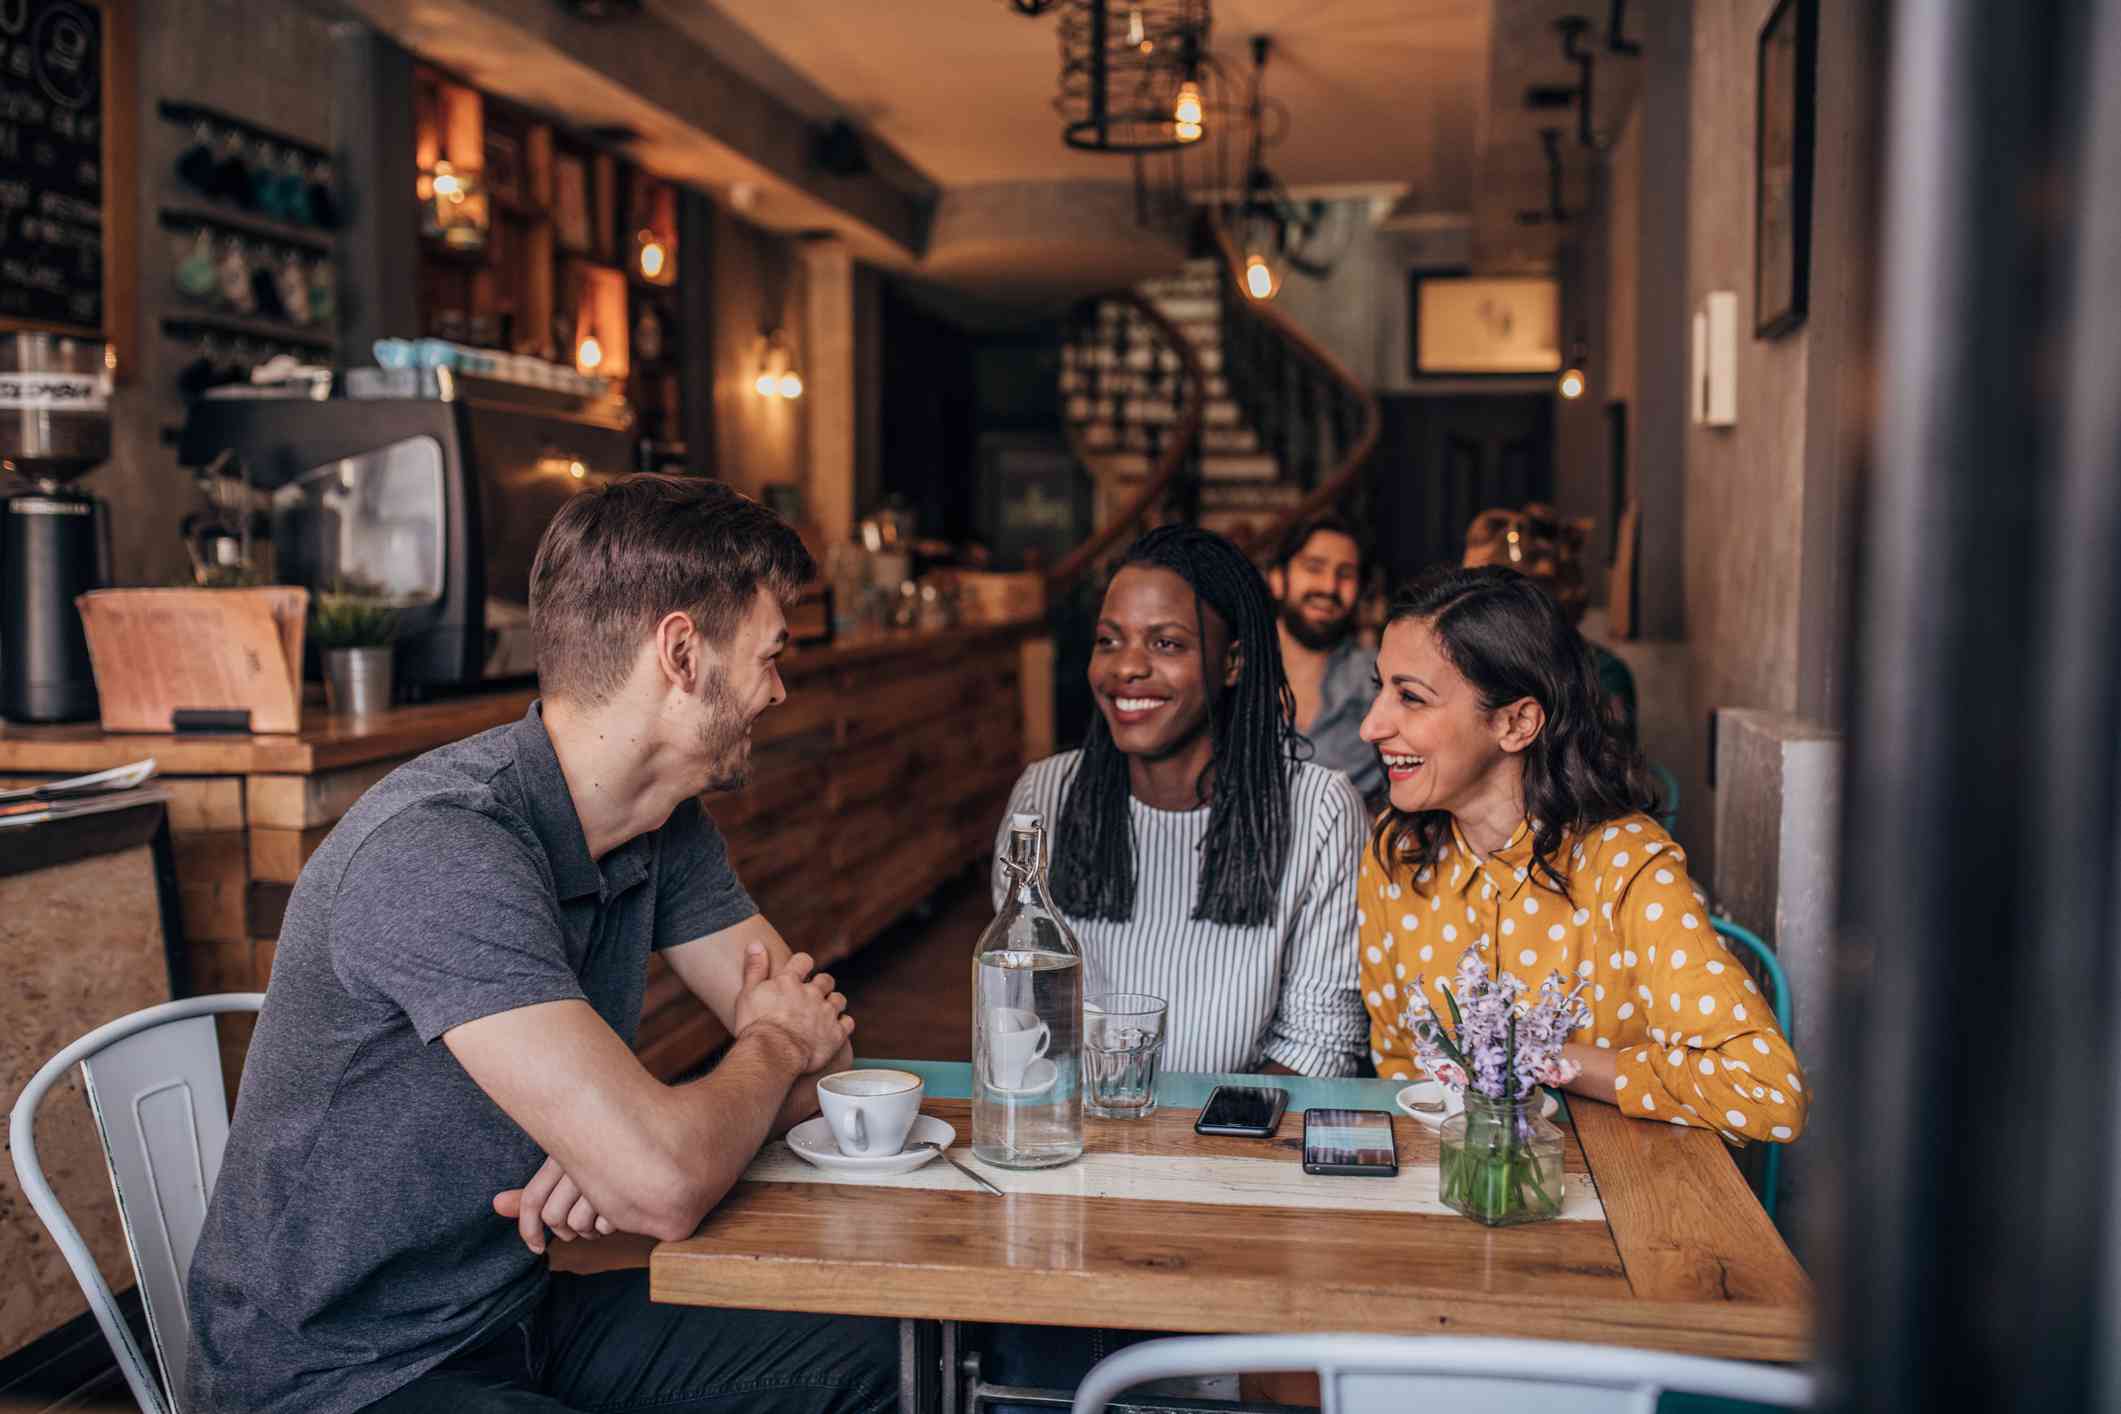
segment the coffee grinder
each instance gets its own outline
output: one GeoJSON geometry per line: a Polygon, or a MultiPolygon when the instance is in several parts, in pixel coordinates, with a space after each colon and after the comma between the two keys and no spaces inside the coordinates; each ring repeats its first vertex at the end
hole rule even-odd
{"type": "Polygon", "coordinates": [[[74,479],[110,458],[110,353],[105,343],[42,333],[0,334],[0,470],[9,480],[0,503],[0,717],[19,722],[64,722],[97,718],[98,699],[75,596],[108,584],[112,575],[109,513],[103,501],[72,486],[74,479]]]}

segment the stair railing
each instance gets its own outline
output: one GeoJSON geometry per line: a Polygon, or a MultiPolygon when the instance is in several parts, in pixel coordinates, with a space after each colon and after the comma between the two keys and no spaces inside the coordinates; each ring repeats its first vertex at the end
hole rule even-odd
{"type": "Polygon", "coordinates": [[[1271,302],[1252,300],[1243,293],[1244,257],[1225,230],[1213,231],[1226,272],[1218,280],[1225,383],[1257,435],[1263,449],[1276,458],[1285,477],[1306,488],[1302,499],[1244,542],[1242,548],[1255,557],[1269,552],[1292,526],[1331,507],[1344,505],[1357,521],[1367,519],[1365,469],[1381,435],[1382,413],[1373,391],[1340,360],[1271,302]]]}
{"type": "MultiPolygon", "coordinates": [[[[1106,524],[1047,570],[1045,577],[1048,601],[1057,601],[1072,585],[1099,564],[1115,547],[1146,530],[1150,514],[1189,474],[1197,479],[1198,455],[1207,383],[1203,365],[1191,341],[1152,301],[1133,290],[1120,290],[1088,301],[1080,316],[1092,324],[1103,318],[1104,307],[1117,305],[1156,336],[1150,359],[1152,372],[1166,354],[1176,354],[1177,412],[1172,422],[1157,440],[1142,488],[1106,524]]],[[[1076,418],[1063,419],[1072,453],[1088,468],[1107,452],[1088,446],[1076,418]]],[[[1121,377],[1092,392],[1091,397],[1127,398],[1133,390],[1131,378],[1121,377]]]]}

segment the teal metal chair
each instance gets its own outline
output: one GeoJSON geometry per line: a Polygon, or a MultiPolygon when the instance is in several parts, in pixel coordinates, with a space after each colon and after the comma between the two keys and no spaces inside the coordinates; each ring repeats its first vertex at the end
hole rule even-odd
{"type": "Polygon", "coordinates": [[[1680,797],[1679,785],[1673,773],[1660,764],[1652,762],[1648,767],[1657,782],[1663,806],[1658,817],[1659,823],[1669,835],[1676,830],[1680,797]]]}
{"type": "Polygon", "coordinates": [[[1819,1395],[1810,1373],[1766,1365],[1589,1344],[1506,1338],[1348,1334],[1284,1334],[1168,1338],[1141,1343],[1104,1358],[1085,1376],[1073,1400],[1072,1414],[1163,1411],[1192,1403],[1158,1398],[1142,1405],[1113,1403],[1121,1393],[1147,1381],[1203,1375],[1272,1371],[1316,1371],[1325,1414],[1396,1414],[1427,1408],[1495,1414],[1657,1414],[1663,1394],[1693,1395],[1692,1407],[1743,1408],[1812,1409],[1819,1395]]]}
{"type": "MultiPolygon", "coordinates": [[[[1774,1015],[1784,1036],[1794,1047],[1795,1041],[1790,1004],[1790,991],[1785,972],[1772,949],[1756,934],[1727,918],[1711,914],[1713,930],[1728,942],[1737,944],[1749,950],[1771,988],[1774,1015]]],[[[1771,1144],[1763,1164],[1762,1177],[1762,1204],[1772,1222],[1776,1217],[1776,1204],[1783,1145],[1771,1144]]]]}

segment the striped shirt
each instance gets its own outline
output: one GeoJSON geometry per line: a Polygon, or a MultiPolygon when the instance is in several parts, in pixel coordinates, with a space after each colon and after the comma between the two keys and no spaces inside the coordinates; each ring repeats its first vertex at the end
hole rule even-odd
{"type": "MultiPolygon", "coordinates": [[[[1169,1004],[1163,1066],[1169,1070],[1249,1073],[1271,1060],[1309,1076],[1354,1075],[1367,1042],[1367,1014],[1359,988],[1355,888],[1364,827],[1361,803],[1344,774],[1307,763],[1292,763],[1291,846],[1272,921],[1253,927],[1236,927],[1192,919],[1210,810],[1164,811],[1130,797],[1137,881],[1134,917],[1124,922],[1068,918],[1085,953],[1085,993],[1136,992],[1159,996],[1169,1004]]],[[[1005,894],[999,857],[1007,844],[1008,814],[1036,811],[1047,826],[1049,860],[1065,793],[1082,753],[1072,750],[1033,764],[1020,776],[998,834],[993,896],[998,910],[1005,894]]]]}

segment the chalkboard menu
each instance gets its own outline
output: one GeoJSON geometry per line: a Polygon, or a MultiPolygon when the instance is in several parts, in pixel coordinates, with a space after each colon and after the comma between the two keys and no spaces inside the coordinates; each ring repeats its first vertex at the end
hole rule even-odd
{"type": "Polygon", "coordinates": [[[104,329],[104,124],[102,82],[105,15],[99,5],[82,0],[0,0],[0,325],[48,326],[94,333],[104,329]]]}

